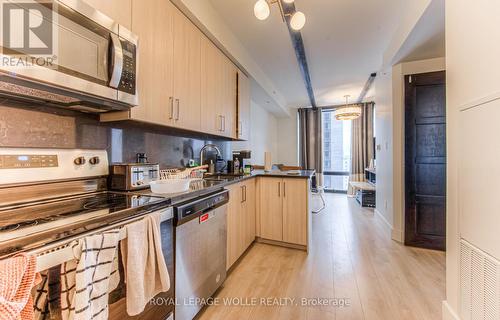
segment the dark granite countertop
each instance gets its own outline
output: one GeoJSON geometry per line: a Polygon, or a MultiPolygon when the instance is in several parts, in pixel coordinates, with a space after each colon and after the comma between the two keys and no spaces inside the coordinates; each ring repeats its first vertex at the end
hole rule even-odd
{"type": "Polygon", "coordinates": [[[152,193],[150,189],[146,189],[142,191],[134,192],[137,193],[161,197],[169,199],[173,205],[180,203],[208,194],[221,190],[225,187],[239,182],[258,177],[276,177],[285,178],[308,179],[312,178],[315,174],[315,170],[299,170],[285,171],[275,170],[267,172],[263,170],[254,170],[250,175],[237,175],[215,174],[212,178],[221,177],[220,181],[211,180],[210,177],[206,180],[199,180],[191,182],[190,190],[184,192],[168,194],[158,194],[152,193]]]}

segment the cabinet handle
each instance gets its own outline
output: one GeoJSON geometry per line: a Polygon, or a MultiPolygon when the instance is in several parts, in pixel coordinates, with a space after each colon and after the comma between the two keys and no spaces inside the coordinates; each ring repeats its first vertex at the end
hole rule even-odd
{"type": "Polygon", "coordinates": [[[283,197],[286,197],[286,182],[283,182],[283,197]]]}
{"type": "Polygon", "coordinates": [[[223,120],[222,115],[219,115],[218,117],[220,120],[219,127],[218,131],[223,132],[223,120]]]}
{"type": "Polygon", "coordinates": [[[170,112],[169,119],[173,119],[174,117],[174,101],[173,97],[169,97],[170,107],[170,112]]]}
{"type": "Polygon", "coordinates": [[[175,120],[178,121],[180,117],[180,99],[176,99],[176,106],[177,112],[177,116],[175,120]]]}
{"type": "Polygon", "coordinates": [[[238,133],[240,137],[243,135],[242,128],[242,121],[239,121],[238,124],[238,133]]]}
{"type": "Polygon", "coordinates": [[[278,197],[281,197],[281,182],[278,182],[278,197]]]}
{"type": "Polygon", "coordinates": [[[244,200],[246,203],[247,199],[247,188],[248,187],[244,186],[244,200]]]}
{"type": "Polygon", "coordinates": [[[225,123],[226,117],[224,116],[222,116],[223,122],[223,130],[221,131],[225,132],[226,130],[226,121],[225,123]]]}
{"type": "Polygon", "coordinates": [[[242,204],[245,200],[244,199],[244,186],[239,187],[241,188],[241,202],[242,204]]]}

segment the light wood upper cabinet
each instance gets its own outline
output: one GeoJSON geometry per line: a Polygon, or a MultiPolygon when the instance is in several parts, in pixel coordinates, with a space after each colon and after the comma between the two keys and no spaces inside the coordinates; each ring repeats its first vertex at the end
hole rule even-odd
{"type": "Polygon", "coordinates": [[[250,81],[248,77],[240,70],[238,70],[237,75],[237,138],[241,140],[249,140],[250,136],[250,81]]]}
{"type": "Polygon", "coordinates": [[[236,129],[237,92],[237,69],[231,61],[226,56],[221,53],[221,70],[222,74],[221,89],[221,103],[219,106],[219,112],[223,120],[222,135],[232,138],[236,138],[237,134],[236,129]]]}
{"type": "Polygon", "coordinates": [[[283,179],[283,241],[289,243],[303,245],[307,245],[307,218],[308,206],[307,202],[308,198],[308,179],[283,179]]]}
{"type": "Polygon", "coordinates": [[[236,138],[236,95],[237,85],[236,78],[237,68],[209,39],[203,36],[201,41],[202,53],[201,71],[202,75],[201,88],[201,111],[202,123],[201,128],[203,132],[232,138],[236,138]]]}
{"type": "Polygon", "coordinates": [[[219,67],[218,50],[216,46],[206,37],[202,37],[201,42],[201,75],[201,116],[203,120],[201,126],[201,130],[206,133],[218,135],[221,133],[222,121],[217,111],[218,99],[218,86],[217,71],[219,67]]]}
{"type": "Polygon", "coordinates": [[[183,13],[176,9],[174,12],[174,54],[173,52],[174,60],[174,108],[171,125],[180,128],[198,131],[201,129],[201,42],[202,34],[200,30],[194,26],[188,18],[183,13]]]}
{"type": "Polygon", "coordinates": [[[260,236],[265,239],[280,241],[283,241],[283,203],[282,199],[283,185],[283,179],[279,178],[266,177],[266,178],[259,179],[260,203],[260,236]]]}
{"type": "Polygon", "coordinates": [[[112,0],[106,1],[88,0],[89,3],[105,13],[117,13],[115,19],[127,26],[126,16],[130,15],[128,26],[139,38],[137,88],[139,96],[139,106],[132,107],[130,111],[115,112],[100,114],[101,121],[133,120],[237,139],[237,68],[189,19],[168,0],[112,0]]]}
{"type": "Polygon", "coordinates": [[[132,0],[83,0],[87,3],[96,9],[100,11],[128,29],[130,30],[132,23],[132,0]]]}

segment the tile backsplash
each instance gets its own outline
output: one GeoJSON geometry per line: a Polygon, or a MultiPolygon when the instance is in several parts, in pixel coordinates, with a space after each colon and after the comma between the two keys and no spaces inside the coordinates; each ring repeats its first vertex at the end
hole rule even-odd
{"type": "MultiPolygon", "coordinates": [[[[56,108],[33,106],[5,100],[0,102],[0,147],[53,148],[60,148],[103,149],[107,150],[110,162],[135,162],[136,153],[146,153],[150,162],[158,162],[162,168],[183,166],[191,159],[199,160],[199,150],[207,143],[213,143],[219,146],[225,159],[229,159],[231,155],[231,142],[217,139],[201,134],[192,134],[154,126],[129,122],[101,123],[96,115],[87,114],[56,108]]],[[[216,154],[210,153],[209,157],[216,154]]]]}

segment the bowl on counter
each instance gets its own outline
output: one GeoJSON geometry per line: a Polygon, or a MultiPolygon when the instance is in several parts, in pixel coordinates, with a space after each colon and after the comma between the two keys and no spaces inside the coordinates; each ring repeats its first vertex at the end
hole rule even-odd
{"type": "Polygon", "coordinates": [[[191,179],[164,179],[162,180],[158,180],[150,182],[150,188],[153,193],[164,194],[176,193],[188,191],[190,189],[190,185],[191,179]]]}

